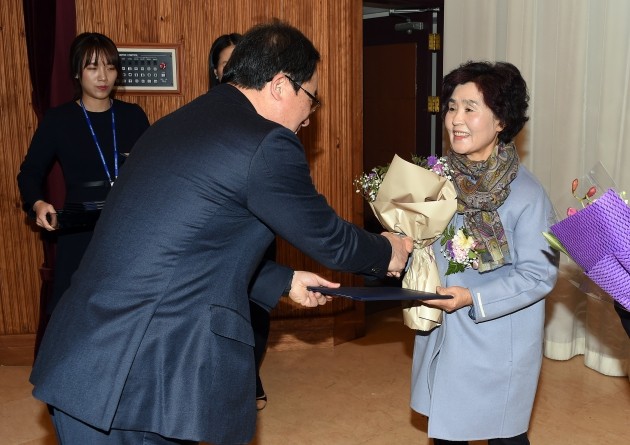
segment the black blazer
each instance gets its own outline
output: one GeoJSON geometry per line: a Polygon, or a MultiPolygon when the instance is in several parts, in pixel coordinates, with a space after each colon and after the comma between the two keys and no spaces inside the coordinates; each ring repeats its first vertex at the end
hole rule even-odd
{"type": "Polygon", "coordinates": [[[326,267],[381,277],[385,275],[392,251],[385,237],[368,233],[339,218],[313,185],[303,147],[294,132],[261,117],[242,93],[230,85],[221,85],[152,125],[137,143],[108,198],[89,247],[72,282],[52,316],[31,374],[35,397],[99,429],[120,428],[155,432],[167,437],[224,444],[249,443],[255,431],[255,393],[254,340],[249,317],[248,286],[253,279],[252,298],[265,307],[273,307],[292,277],[289,268],[267,261],[256,275],[265,251],[276,233],[326,267]]]}

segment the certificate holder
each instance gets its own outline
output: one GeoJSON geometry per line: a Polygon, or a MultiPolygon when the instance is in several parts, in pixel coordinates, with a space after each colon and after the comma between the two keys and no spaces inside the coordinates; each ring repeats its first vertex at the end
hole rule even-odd
{"type": "Polygon", "coordinates": [[[391,300],[395,301],[410,300],[452,299],[453,295],[442,295],[435,293],[396,287],[343,287],[335,288],[308,286],[307,290],[315,292],[319,292],[324,295],[339,296],[359,301],[378,301],[391,300]]]}

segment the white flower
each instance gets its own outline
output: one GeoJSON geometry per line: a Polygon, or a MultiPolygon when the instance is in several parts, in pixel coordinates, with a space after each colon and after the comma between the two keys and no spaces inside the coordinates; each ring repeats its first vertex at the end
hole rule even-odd
{"type": "Polygon", "coordinates": [[[453,238],[453,242],[456,248],[460,250],[465,251],[467,257],[468,251],[473,249],[475,242],[474,238],[466,235],[462,229],[459,229],[453,238]]]}

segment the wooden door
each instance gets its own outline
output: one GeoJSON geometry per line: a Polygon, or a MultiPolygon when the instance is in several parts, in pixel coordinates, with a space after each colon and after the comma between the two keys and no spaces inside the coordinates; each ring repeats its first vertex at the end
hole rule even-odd
{"type": "MultiPolygon", "coordinates": [[[[364,56],[363,72],[364,84],[364,132],[363,171],[368,171],[377,166],[389,163],[395,153],[409,161],[412,153],[424,156],[442,153],[442,123],[438,113],[429,109],[429,96],[439,96],[441,90],[442,68],[442,48],[432,48],[429,44],[430,35],[442,36],[444,0],[418,0],[396,1],[396,10],[392,1],[384,0],[377,3],[369,2],[370,8],[364,8],[363,32],[364,56]],[[401,30],[401,25],[414,25],[412,30],[401,30]]],[[[366,204],[364,208],[364,224],[370,231],[380,231],[380,226],[366,204]]]]}

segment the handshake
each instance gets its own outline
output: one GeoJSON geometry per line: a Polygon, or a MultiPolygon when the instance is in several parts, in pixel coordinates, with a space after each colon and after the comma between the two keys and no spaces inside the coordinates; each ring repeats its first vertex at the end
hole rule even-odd
{"type": "Polygon", "coordinates": [[[382,235],[389,240],[392,248],[392,252],[387,275],[391,277],[399,277],[404,270],[407,264],[409,256],[413,249],[413,239],[407,236],[403,236],[389,232],[383,232],[382,235]]]}

